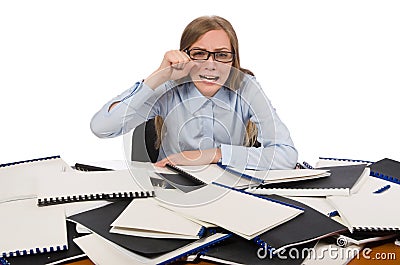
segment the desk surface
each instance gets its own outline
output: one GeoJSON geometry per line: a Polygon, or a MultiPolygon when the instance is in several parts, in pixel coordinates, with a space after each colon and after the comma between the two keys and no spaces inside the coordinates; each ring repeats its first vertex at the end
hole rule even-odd
{"type": "MultiPolygon", "coordinates": [[[[348,264],[351,265],[376,264],[383,264],[388,265],[395,264],[399,264],[400,256],[400,247],[395,245],[396,244],[389,242],[391,243],[386,243],[382,244],[376,243],[370,245],[367,247],[371,248],[371,252],[366,253],[366,257],[360,254],[359,258],[355,258],[348,264]]],[[[179,262],[175,264],[179,265],[187,265],[191,264],[208,265],[213,265],[218,263],[213,263],[201,261],[197,263],[183,262],[179,262]]],[[[71,263],[68,265],[95,265],[88,259],[83,260],[71,263]]]]}

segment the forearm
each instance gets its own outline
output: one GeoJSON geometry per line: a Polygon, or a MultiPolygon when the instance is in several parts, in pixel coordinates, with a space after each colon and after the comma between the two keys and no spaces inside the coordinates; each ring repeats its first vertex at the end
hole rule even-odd
{"type": "Polygon", "coordinates": [[[160,167],[164,167],[168,163],[176,165],[205,165],[209,164],[216,163],[220,160],[222,156],[220,148],[213,148],[215,149],[199,150],[182,151],[181,153],[173,154],[157,162],[155,165],[160,167]]]}
{"type": "Polygon", "coordinates": [[[90,125],[92,132],[97,136],[101,138],[118,136],[146,120],[145,117],[136,114],[137,109],[143,109],[143,106],[146,101],[154,92],[154,91],[147,87],[141,87],[141,85],[138,81],[133,88],[127,90],[120,95],[107,102],[92,118],[90,125]]]}

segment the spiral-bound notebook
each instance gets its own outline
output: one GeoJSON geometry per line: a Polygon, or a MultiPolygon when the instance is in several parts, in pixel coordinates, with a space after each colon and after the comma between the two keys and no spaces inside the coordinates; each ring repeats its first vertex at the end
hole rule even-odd
{"type": "Polygon", "coordinates": [[[137,169],[132,172],[128,170],[100,171],[85,172],[81,171],[65,172],[61,174],[39,178],[38,185],[38,205],[44,206],[49,205],[81,201],[126,198],[149,197],[154,196],[154,189],[151,183],[147,170],[141,169],[137,169]]]}
{"type": "Polygon", "coordinates": [[[33,198],[37,196],[36,183],[39,178],[49,176],[57,175],[63,172],[69,172],[73,170],[66,162],[62,160],[60,156],[53,156],[9,163],[0,165],[0,187],[8,187],[5,189],[3,188],[0,193],[0,202],[14,200],[18,199],[33,198]]]}
{"type": "Polygon", "coordinates": [[[330,171],[331,175],[327,177],[315,179],[292,182],[264,185],[260,187],[247,190],[256,194],[274,194],[288,196],[322,196],[345,195],[349,195],[358,191],[358,190],[369,176],[369,170],[364,163],[359,165],[339,166],[323,168],[320,169],[327,169],[330,171]]]}
{"type": "Polygon", "coordinates": [[[370,174],[375,177],[398,184],[400,184],[400,162],[392,159],[386,158],[381,160],[380,160],[370,165],[370,170],[371,170],[370,174]]]}
{"type": "Polygon", "coordinates": [[[173,251],[195,241],[192,239],[171,239],[149,238],[111,233],[110,230],[112,222],[121,214],[126,207],[130,204],[131,200],[121,200],[96,209],[77,214],[69,217],[68,220],[72,221],[81,225],[98,235],[125,248],[142,256],[150,258],[154,258],[163,254],[164,253],[173,251]]]}
{"type": "Polygon", "coordinates": [[[270,170],[266,171],[256,170],[242,170],[235,168],[222,165],[220,163],[215,164],[196,166],[175,166],[167,164],[167,168],[179,174],[167,174],[163,173],[157,174],[165,179],[172,185],[181,190],[186,192],[195,190],[213,182],[221,184],[226,186],[238,188],[244,188],[255,187],[261,184],[277,183],[299,181],[327,177],[331,174],[326,170],[299,169],[293,170],[270,170]]]}
{"type": "Polygon", "coordinates": [[[209,200],[204,200],[205,203],[192,204],[190,207],[184,207],[180,205],[164,204],[164,207],[193,220],[198,220],[210,223],[218,226],[249,240],[261,234],[294,218],[303,212],[302,208],[298,207],[275,200],[252,195],[245,192],[218,184],[210,184],[203,188],[183,195],[181,199],[188,202],[197,196],[205,196],[211,194],[219,194],[209,200]]]}
{"type": "Polygon", "coordinates": [[[329,176],[330,174],[328,170],[320,169],[321,170],[313,169],[298,169],[276,170],[256,170],[240,169],[228,166],[223,165],[219,163],[217,165],[223,169],[236,175],[258,184],[262,184],[264,185],[269,184],[290,182],[294,182],[306,180],[324,178],[329,176]]]}
{"type": "Polygon", "coordinates": [[[66,224],[64,210],[62,207],[45,207],[47,208],[37,207],[35,199],[26,199],[0,203],[1,222],[0,229],[1,240],[0,241],[0,256],[6,257],[24,255],[30,255],[40,253],[59,251],[68,249],[66,224]]]}
{"type": "Polygon", "coordinates": [[[79,234],[76,230],[76,224],[68,221],[66,223],[67,228],[68,248],[69,249],[55,252],[48,252],[39,254],[22,256],[16,256],[7,258],[11,265],[42,265],[44,264],[49,265],[64,264],[82,259],[88,257],[83,252],[72,240],[85,234],[79,234]]]}
{"type": "Polygon", "coordinates": [[[399,189],[390,189],[380,193],[362,193],[349,196],[336,196],[328,197],[327,199],[338,211],[342,219],[346,224],[351,232],[354,231],[400,231],[400,216],[396,211],[400,197],[399,189]]]}

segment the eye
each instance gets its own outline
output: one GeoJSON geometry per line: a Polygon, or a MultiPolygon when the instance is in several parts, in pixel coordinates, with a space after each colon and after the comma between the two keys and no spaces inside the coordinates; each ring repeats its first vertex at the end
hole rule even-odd
{"type": "Polygon", "coordinates": [[[216,53],[216,56],[219,58],[223,59],[224,58],[228,58],[230,54],[225,52],[218,52],[220,53],[216,53]]]}
{"type": "Polygon", "coordinates": [[[207,56],[207,52],[202,50],[193,50],[191,53],[192,56],[195,57],[200,57],[202,58],[207,56]]]}

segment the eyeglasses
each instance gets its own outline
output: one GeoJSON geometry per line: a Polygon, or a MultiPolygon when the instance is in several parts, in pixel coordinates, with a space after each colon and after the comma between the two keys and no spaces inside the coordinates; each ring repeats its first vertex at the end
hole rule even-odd
{"type": "Polygon", "coordinates": [[[212,55],[214,60],[220,62],[225,63],[232,62],[235,54],[233,52],[223,51],[211,52],[206,50],[200,49],[195,48],[190,50],[186,49],[184,50],[189,56],[192,60],[204,60],[204,61],[209,59],[210,55],[212,55]]]}

